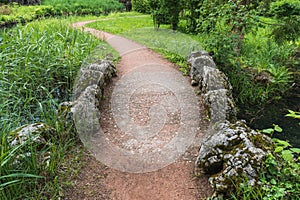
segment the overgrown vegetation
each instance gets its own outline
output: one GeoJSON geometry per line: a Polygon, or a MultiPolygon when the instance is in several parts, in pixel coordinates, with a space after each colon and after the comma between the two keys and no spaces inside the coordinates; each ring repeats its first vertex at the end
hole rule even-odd
{"type": "Polygon", "coordinates": [[[14,25],[18,23],[24,23],[29,22],[33,20],[45,17],[52,16],[54,13],[52,6],[20,6],[16,4],[11,4],[13,5],[4,5],[0,6],[0,27],[2,27],[14,25]]]}
{"type": "MultiPolygon", "coordinates": [[[[294,148],[289,142],[285,141],[275,138],[273,138],[274,144],[274,153],[268,155],[267,159],[265,161],[264,172],[260,176],[260,185],[252,187],[247,184],[247,180],[242,180],[240,184],[233,183],[235,187],[235,191],[232,191],[232,197],[229,199],[247,199],[264,200],[293,199],[299,199],[300,193],[300,148],[294,148]]],[[[272,137],[275,132],[280,133],[284,132],[280,126],[274,124],[272,128],[265,129],[260,131],[272,137]]],[[[290,110],[286,116],[295,118],[300,120],[300,112],[295,112],[290,110]]]]}
{"type": "MultiPolygon", "coordinates": [[[[29,22],[33,20],[48,17],[61,16],[84,15],[94,15],[98,16],[102,15],[106,15],[110,13],[124,10],[124,5],[120,3],[116,0],[103,0],[99,1],[87,0],[67,0],[69,1],[61,0],[43,0],[42,5],[28,6],[23,6],[17,3],[3,4],[3,6],[0,2],[0,27],[6,27],[14,25],[19,23],[23,23],[29,22]]],[[[21,3],[23,2],[27,5],[32,5],[34,1],[27,3],[29,2],[20,1],[21,3]]]]}
{"type": "MultiPolygon", "coordinates": [[[[203,1],[199,8],[201,13],[196,31],[203,39],[205,49],[211,53],[217,63],[228,76],[233,87],[236,103],[244,109],[248,110],[249,113],[252,110],[255,116],[255,110],[260,109],[266,104],[276,101],[286,95],[290,88],[293,82],[293,77],[287,64],[298,46],[294,43],[291,43],[289,39],[279,45],[272,35],[274,31],[274,26],[267,23],[260,19],[262,14],[268,15],[270,13],[263,13],[266,6],[266,2],[260,2],[249,4],[243,1],[229,1],[226,3],[220,3],[212,1],[203,1]],[[259,106],[257,108],[253,107],[255,105],[259,106]]],[[[276,29],[284,29],[284,27],[275,25],[276,29]]],[[[282,38],[286,36],[281,35],[282,38]]]]}
{"type": "Polygon", "coordinates": [[[93,50],[98,45],[102,46],[98,56],[104,58],[107,52],[112,52],[110,47],[89,35],[84,34],[79,31],[70,28],[70,24],[65,21],[52,19],[29,23],[25,26],[19,26],[12,29],[6,29],[1,32],[0,55],[0,111],[0,139],[0,150],[1,154],[0,158],[0,199],[27,199],[58,198],[61,194],[61,184],[59,181],[61,175],[71,173],[64,167],[64,159],[68,152],[79,151],[75,153],[80,153],[81,150],[73,147],[78,140],[76,134],[69,129],[64,129],[60,124],[55,113],[59,103],[70,100],[72,93],[72,85],[79,69],[83,61],[93,50]],[[12,134],[10,131],[22,125],[35,122],[43,122],[55,128],[56,135],[52,135],[45,146],[36,145],[33,139],[12,148],[7,138],[12,134]],[[42,167],[38,167],[38,161],[35,156],[37,151],[50,151],[50,158],[49,163],[42,167]]]}
{"type": "Polygon", "coordinates": [[[110,12],[114,12],[124,10],[124,5],[122,4],[117,0],[43,0],[41,5],[49,5],[53,6],[56,15],[82,15],[89,14],[98,15],[104,14],[106,15],[110,13],[110,12]]]}

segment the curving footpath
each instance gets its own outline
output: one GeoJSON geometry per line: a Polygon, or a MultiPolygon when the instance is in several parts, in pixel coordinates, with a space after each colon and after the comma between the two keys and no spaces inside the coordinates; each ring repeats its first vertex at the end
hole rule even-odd
{"type": "MultiPolygon", "coordinates": [[[[142,45],[125,38],[89,28],[84,27],[83,30],[92,34],[100,39],[104,40],[120,53],[121,59],[117,66],[118,78],[113,82],[109,99],[104,101],[106,105],[101,112],[101,128],[93,138],[85,144],[97,160],[109,167],[107,171],[108,176],[104,181],[110,192],[110,199],[182,199],[197,199],[209,195],[209,191],[206,177],[193,180],[193,173],[194,162],[205,125],[201,119],[202,105],[200,105],[194,91],[189,82],[176,68],[173,63],[169,62],[156,53],[142,45]]],[[[94,21],[73,23],[74,28],[81,28],[86,24],[94,21]]]]}

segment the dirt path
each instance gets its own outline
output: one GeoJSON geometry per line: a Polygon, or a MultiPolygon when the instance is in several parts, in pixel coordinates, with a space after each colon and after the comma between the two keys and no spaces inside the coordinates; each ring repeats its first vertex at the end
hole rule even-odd
{"type": "MultiPolygon", "coordinates": [[[[189,130],[183,134],[190,134],[190,129],[195,123],[194,115],[190,114],[183,115],[182,112],[191,108],[183,106],[183,102],[190,102],[194,106],[193,98],[189,94],[185,96],[179,88],[195,92],[189,85],[189,81],[180,74],[174,65],[144,46],[127,39],[89,28],[84,28],[84,31],[88,32],[107,42],[121,54],[121,60],[117,66],[118,75],[106,91],[106,98],[102,104],[101,111],[101,125],[106,138],[114,145],[119,146],[132,152],[128,157],[131,162],[128,164],[125,156],[111,155],[110,159],[104,158],[101,154],[95,158],[86,154],[84,165],[73,186],[67,190],[65,199],[104,199],[127,200],[188,200],[199,199],[209,196],[211,192],[207,181],[207,177],[195,178],[193,174],[193,168],[200,141],[208,123],[204,121],[205,113],[202,102],[196,102],[200,109],[195,112],[200,116],[195,133],[191,136],[192,142],[186,144],[183,152],[179,147],[185,143],[182,139],[188,140],[184,135],[166,152],[172,154],[174,147],[180,153],[166,157],[163,153],[158,154],[152,153],[158,149],[164,150],[165,141],[171,142],[177,135],[177,129],[184,127],[189,130]],[[118,96],[123,90],[125,94],[130,94],[128,110],[129,114],[134,117],[130,119],[135,125],[129,129],[127,125],[122,130],[122,121],[128,122],[126,118],[117,118],[123,116],[118,105],[123,107],[124,101],[118,99],[126,99],[122,94],[118,96]],[[144,134],[140,135],[141,129],[136,132],[135,138],[127,132],[134,132],[137,127],[142,127],[148,124],[154,124],[151,130],[155,130],[156,134],[143,129],[144,134]],[[141,160],[129,157],[143,151],[146,146],[148,147],[142,155],[147,155],[147,159],[141,160]],[[160,106],[164,106],[164,113],[156,114],[162,110],[160,106]],[[165,118],[162,128],[158,127],[165,118]],[[143,167],[137,166],[139,162],[143,163],[143,167]],[[156,82],[149,85],[149,81],[156,82]],[[155,104],[160,104],[156,108],[155,104]]],[[[93,21],[74,23],[74,27],[81,27],[93,21]]]]}

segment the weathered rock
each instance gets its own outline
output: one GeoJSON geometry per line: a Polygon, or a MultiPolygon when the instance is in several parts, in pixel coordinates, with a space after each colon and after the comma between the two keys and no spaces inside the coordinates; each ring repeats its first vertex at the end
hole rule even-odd
{"type": "Polygon", "coordinates": [[[203,92],[205,105],[207,107],[210,119],[210,127],[207,131],[207,136],[202,142],[195,165],[196,165],[196,171],[204,171],[204,173],[211,175],[209,181],[214,190],[217,195],[226,195],[233,189],[232,185],[237,184],[246,177],[249,185],[254,185],[258,183],[259,175],[262,171],[263,164],[266,157],[271,151],[267,148],[272,148],[272,139],[251,129],[243,122],[236,119],[236,112],[232,95],[232,88],[225,75],[218,70],[211,57],[205,52],[195,52],[188,58],[191,65],[191,72],[192,84],[199,86],[199,89],[203,92]]]}
{"type": "Polygon", "coordinates": [[[102,88],[104,85],[104,75],[101,71],[88,69],[81,69],[80,72],[73,90],[74,90],[74,94],[73,97],[75,101],[85,90],[88,86],[92,85],[96,85],[100,88],[102,88]]]}
{"type": "Polygon", "coordinates": [[[220,90],[216,90],[210,91],[204,95],[204,102],[209,111],[209,115],[210,121],[213,124],[219,121],[223,121],[227,120],[231,122],[237,121],[236,120],[236,112],[233,101],[232,96],[230,91],[226,89],[218,89],[220,90]]]}
{"type": "Polygon", "coordinates": [[[116,77],[117,75],[116,67],[110,61],[106,60],[99,60],[98,62],[90,65],[88,67],[89,70],[95,70],[100,71],[104,74],[105,80],[105,82],[109,82],[110,81],[112,77],[116,77]]]}
{"type": "Polygon", "coordinates": [[[101,60],[96,63],[94,63],[86,67],[81,69],[76,80],[74,88],[74,93],[73,97],[75,101],[87,87],[92,85],[96,85],[103,91],[105,84],[110,81],[112,77],[115,77],[117,73],[116,74],[116,69],[114,65],[109,61],[105,60],[101,60]]]}
{"type": "Polygon", "coordinates": [[[203,169],[206,174],[212,175],[209,180],[211,185],[217,194],[225,194],[230,190],[233,183],[238,183],[238,181],[244,179],[244,177],[248,177],[248,184],[253,185],[257,184],[259,179],[259,175],[262,171],[263,163],[270,150],[267,148],[272,146],[272,140],[268,137],[251,129],[245,125],[243,121],[238,121],[233,124],[229,122],[217,123],[208,136],[203,141],[196,162],[196,167],[203,169]]]}
{"type": "Polygon", "coordinates": [[[189,56],[188,61],[191,65],[191,69],[190,73],[193,85],[197,85],[204,96],[205,101],[208,111],[211,123],[215,123],[221,121],[228,120],[232,122],[236,121],[236,112],[233,99],[231,94],[232,88],[225,74],[218,70],[212,58],[204,51],[200,51],[198,52],[194,52],[189,56]]]}
{"type": "Polygon", "coordinates": [[[107,83],[111,81],[112,77],[117,76],[117,72],[115,67],[110,61],[106,60],[100,60],[95,63],[91,64],[86,67],[81,69],[77,79],[75,83],[74,90],[73,102],[69,104],[63,106],[63,107],[67,106],[65,114],[62,108],[57,111],[61,113],[62,118],[66,118],[67,114],[68,115],[72,116],[72,121],[66,119],[66,122],[72,123],[74,122],[75,127],[80,137],[83,142],[90,140],[89,137],[92,137],[92,134],[99,131],[100,125],[99,123],[101,115],[99,110],[100,102],[102,98],[104,88],[107,83]]]}
{"type": "Polygon", "coordinates": [[[56,130],[52,127],[46,124],[42,123],[35,123],[33,124],[25,125],[14,130],[9,133],[8,139],[10,147],[14,147],[18,145],[21,145],[27,142],[31,141],[39,145],[43,146],[47,144],[47,140],[48,140],[56,134],[56,130]]]}
{"type": "Polygon", "coordinates": [[[206,66],[202,66],[202,71],[200,71],[201,75],[201,80],[200,78],[199,86],[202,92],[206,93],[215,90],[224,89],[231,90],[232,88],[228,81],[226,76],[220,71],[218,69],[206,66]]]}
{"type": "Polygon", "coordinates": [[[187,61],[190,63],[195,59],[199,57],[204,55],[205,56],[209,56],[209,53],[205,51],[194,51],[196,52],[192,52],[188,57],[187,61]]]}
{"type": "Polygon", "coordinates": [[[90,138],[94,133],[99,131],[100,125],[100,118],[101,116],[98,107],[100,103],[99,94],[101,91],[97,85],[91,85],[86,88],[86,89],[74,103],[73,107],[72,108],[73,118],[75,123],[76,129],[82,141],[84,142],[90,138]]]}
{"type": "Polygon", "coordinates": [[[191,67],[190,72],[190,76],[192,80],[192,85],[200,85],[203,78],[203,67],[217,69],[215,64],[213,60],[208,54],[206,51],[200,51],[191,53],[188,59],[189,64],[190,62],[191,67]]]}

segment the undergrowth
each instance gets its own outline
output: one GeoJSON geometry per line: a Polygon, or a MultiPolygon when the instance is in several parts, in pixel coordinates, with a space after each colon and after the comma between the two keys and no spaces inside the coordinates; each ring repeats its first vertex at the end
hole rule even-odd
{"type": "MultiPolygon", "coordinates": [[[[238,199],[269,200],[290,200],[299,199],[300,193],[300,148],[294,148],[289,142],[285,141],[275,138],[273,138],[274,144],[273,152],[269,154],[264,162],[264,169],[260,175],[259,184],[252,186],[248,186],[247,179],[241,180],[240,184],[234,184],[235,190],[231,192],[231,199],[238,200],[238,199]]],[[[283,134],[284,130],[276,124],[271,128],[265,129],[260,131],[272,137],[275,132],[283,134]]],[[[289,110],[289,112],[286,116],[295,118],[300,120],[300,113],[289,110]]]]}

